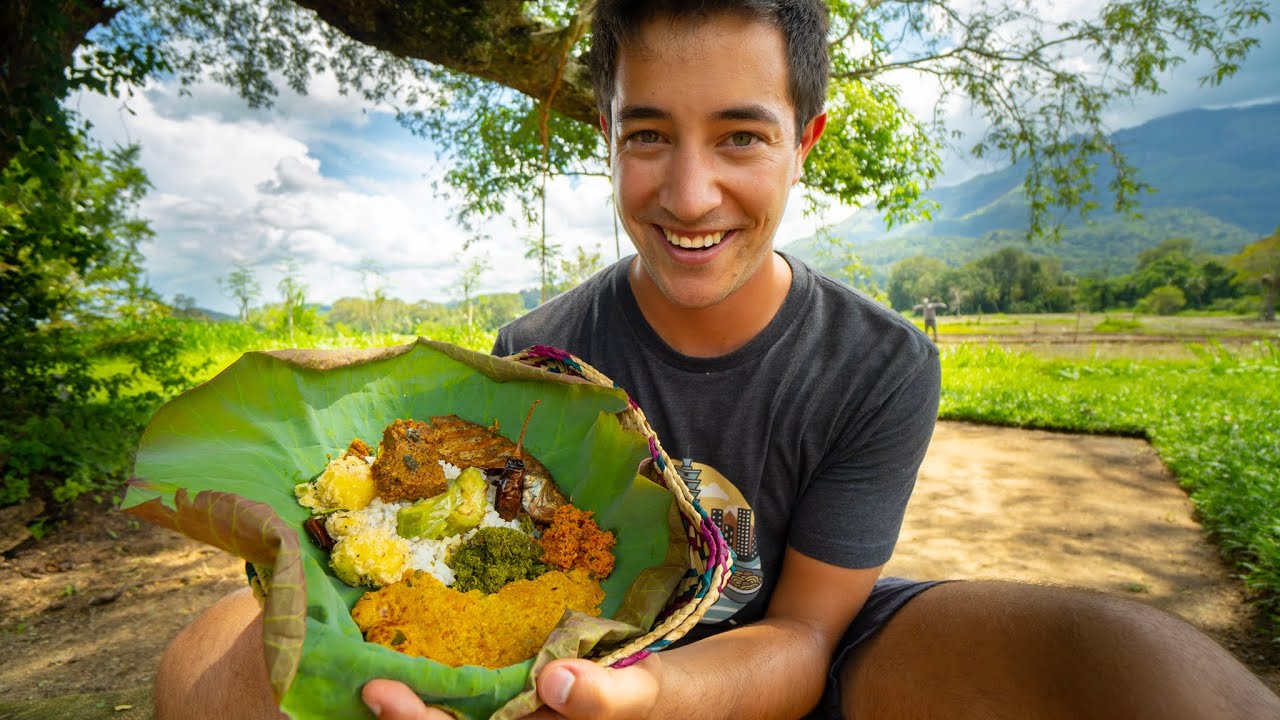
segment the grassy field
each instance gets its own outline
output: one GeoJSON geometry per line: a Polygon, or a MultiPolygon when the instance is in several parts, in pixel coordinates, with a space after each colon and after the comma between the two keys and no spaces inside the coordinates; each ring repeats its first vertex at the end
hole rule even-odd
{"type": "Polygon", "coordinates": [[[1237,318],[1143,318],[1118,341],[1112,333],[1082,332],[1075,342],[1061,342],[1063,335],[1074,332],[1074,315],[995,319],[991,325],[944,324],[940,334],[944,367],[941,418],[1080,432],[1133,434],[1147,438],[1189,493],[1203,523],[1271,614],[1275,636],[1280,639],[1280,432],[1280,326],[1237,318]],[[961,327],[976,327],[983,332],[953,333],[961,327]]]}

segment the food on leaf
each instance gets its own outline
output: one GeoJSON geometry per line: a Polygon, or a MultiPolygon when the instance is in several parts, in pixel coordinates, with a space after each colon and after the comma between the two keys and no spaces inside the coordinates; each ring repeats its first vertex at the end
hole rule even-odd
{"type": "Polygon", "coordinates": [[[409,655],[427,657],[454,668],[469,664],[496,669],[520,662],[536,654],[568,608],[597,617],[604,594],[598,582],[582,570],[568,572],[552,571],[533,579],[509,583],[496,593],[462,592],[444,586],[433,576],[419,572],[403,581],[366,594],[352,608],[352,618],[368,640],[409,655]]]}
{"type": "Polygon", "coordinates": [[[500,517],[505,520],[514,520],[522,508],[524,492],[524,480],[526,469],[522,456],[523,440],[534,410],[540,401],[535,400],[527,415],[514,451],[505,461],[497,483],[498,490],[495,505],[500,517]]]}
{"type": "MultiPolygon", "coordinates": [[[[524,456],[529,474],[546,472],[534,462],[545,459],[555,473],[556,484],[582,508],[597,510],[596,520],[619,533],[617,568],[603,584],[602,618],[574,613],[547,638],[566,655],[613,652],[621,635],[598,648],[590,638],[607,617],[639,618],[636,631],[649,631],[670,593],[640,591],[652,585],[649,569],[676,577],[688,569],[663,561],[690,553],[683,532],[668,533],[673,495],[659,484],[636,481],[636,465],[650,456],[652,441],[626,423],[627,399],[621,390],[568,378],[423,338],[406,346],[368,350],[297,350],[246,354],[219,375],[164,405],[143,435],[124,508],[157,521],[167,512],[175,529],[252,561],[267,594],[267,620],[263,629],[267,671],[282,712],[293,718],[358,717],[367,713],[358,688],[374,677],[396,677],[422,698],[468,720],[488,718],[519,695],[527,703],[531,660],[502,667],[448,667],[366,642],[350,611],[368,588],[353,588],[338,580],[329,564],[329,554],[301,536],[303,520],[321,515],[327,530],[364,527],[354,515],[379,513],[377,498],[362,510],[319,513],[300,507],[293,491],[298,476],[317,478],[341,443],[360,436],[376,447],[382,429],[397,418],[427,419],[452,412],[481,421],[476,435],[487,435],[495,447],[491,460],[448,460],[459,467],[500,468],[516,440],[496,439],[488,427],[518,429],[533,396],[543,400],[526,439],[528,449],[545,457],[524,456]],[[269,532],[254,518],[259,510],[277,526],[269,532]],[[233,498],[237,505],[206,502],[219,495],[233,498]],[[643,601],[643,613],[636,613],[629,603],[643,601]]],[[[438,572],[449,574],[442,553],[419,551],[410,539],[410,567],[418,568],[420,555],[439,556],[438,572]]],[[[521,513],[513,524],[537,532],[529,515],[521,513]]],[[[428,543],[438,547],[463,541],[457,537],[428,543]]],[[[510,717],[526,715],[537,705],[532,701],[510,717]]],[[[395,511],[385,513],[385,521],[394,533],[395,511]]],[[[489,499],[485,517],[497,518],[489,499]]]]}
{"type": "Polygon", "coordinates": [[[434,441],[435,433],[431,426],[419,421],[399,419],[386,427],[372,469],[372,476],[377,488],[377,496],[387,503],[433,497],[446,491],[446,481],[440,462],[440,449],[434,441]]]}
{"type": "Polygon", "coordinates": [[[295,488],[295,494],[300,504],[319,513],[330,512],[336,510],[358,510],[367,506],[376,494],[370,466],[365,455],[353,453],[349,448],[343,455],[329,462],[322,474],[313,482],[299,484],[295,488]]]}
{"type": "Polygon", "coordinates": [[[433,497],[425,498],[399,510],[397,516],[397,532],[401,537],[437,539],[459,534],[479,526],[485,514],[487,482],[478,468],[467,468],[454,480],[449,480],[447,492],[433,497]]]}
{"type": "Polygon", "coordinates": [[[569,501],[550,479],[544,476],[526,471],[524,479],[523,499],[522,504],[529,517],[535,522],[548,526],[552,521],[555,511],[565,505],[569,504],[569,501]]]}
{"type": "Polygon", "coordinates": [[[336,542],[328,532],[325,526],[325,520],[324,516],[317,515],[311,517],[304,521],[303,526],[304,529],[315,544],[321,549],[325,551],[330,551],[335,546],[336,542]]]}
{"type": "Polygon", "coordinates": [[[596,577],[605,578],[613,571],[614,563],[613,549],[617,540],[612,533],[601,530],[594,521],[592,512],[579,510],[571,505],[564,505],[555,512],[550,528],[544,532],[540,541],[544,552],[543,560],[548,564],[563,569],[580,568],[588,571],[596,577]]]}
{"type": "Polygon", "coordinates": [[[359,438],[354,438],[349,445],[347,449],[344,453],[346,455],[351,455],[368,459],[372,457],[374,453],[364,441],[359,438]]]}
{"type": "Polygon", "coordinates": [[[405,540],[382,529],[371,529],[366,532],[351,532],[338,539],[330,554],[330,564],[338,578],[349,585],[381,587],[399,581],[407,571],[409,547],[405,540]]]}
{"type": "MultiPolygon", "coordinates": [[[[370,473],[378,493],[363,506],[309,519],[305,527],[322,549],[332,542],[330,564],[338,578],[350,585],[381,588],[365,594],[352,612],[367,641],[447,663],[501,667],[533,656],[568,607],[598,617],[604,594],[599,582],[612,572],[614,535],[599,529],[591,515],[573,507],[546,474],[533,476],[528,488],[523,484],[526,467],[545,470],[522,446],[533,410],[532,406],[515,446],[492,430],[452,416],[432,418],[431,424],[400,418],[386,428],[370,473]],[[463,471],[453,462],[492,462],[499,456],[504,461],[496,482],[490,483],[493,467],[466,466],[463,471]],[[539,525],[523,505],[526,495],[535,500],[542,516],[552,522],[539,525]]],[[[299,486],[299,502],[319,495],[324,478],[346,478],[351,459],[367,466],[366,457],[351,449],[334,461],[308,493],[299,486]]]]}
{"type": "Polygon", "coordinates": [[[495,593],[508,583],[516,580],[533,579],[547,572],[549,568],[541,562],[542,550],[539,544],[522,531],[506,528],[482,528],[471,538],[453,551],[447,563],[454,571],[456,578],[453,587],[461,591],[478,590],[487,593],[495,593]]]}

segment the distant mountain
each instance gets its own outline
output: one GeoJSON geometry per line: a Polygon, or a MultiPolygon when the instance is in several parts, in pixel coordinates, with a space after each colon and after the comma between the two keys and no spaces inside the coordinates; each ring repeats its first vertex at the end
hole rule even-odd
{"type": "MultiPolygon", "coordinates": [[[[887,231],[875,210],[861,210],[833,228],[834,233],[852,242],[861,258],[882,278],[897,260],[924,253],[958,265],[1012,244],[1034,253],[1062,258],[1064,269],[1077,274],[1096,272],[1115,274],[1131,271],[1138,253],[1172,237],[1190,237],[1199,253],[1230,254],[1280,225],[1280,132],[1280,103],[1218,110],[1196,110],[1165,116],[1113,134],[1113,140],[1156,192],[1140,197],[1142,221],[1100,210],[1092,214],[1087,225],[1073,215],[1064,224],[1063,240],[1058,244],[1024,241],[1029,210],[1022,189],[1026,166],[1020,164],[929,193],[942,206],[932,222],[907,224],[887,231]]],[[[783,250],[819,264],[814,237],[784,245],[783,250]]],[[[1109,175],[1102,173],[1097,185],[1104,188],[1109,175]]],[[[1100,206],[1107,207],[1109,198],[1099,196],[1100,206]]]]}
{"type": "Polygon", "coordinates": [[[203,307],[194,307],[193,311],[213,322],[218,322],[238,320],[238,316],[229,314],[203,307]]]}

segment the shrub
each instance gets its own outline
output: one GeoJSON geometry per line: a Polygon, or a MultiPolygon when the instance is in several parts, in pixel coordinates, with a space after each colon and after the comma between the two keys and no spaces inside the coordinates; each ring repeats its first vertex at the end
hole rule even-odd
{"type": "Polygon", "coordinates": [[[1164,285],[1156,288],[1140,301],[1140,307],[1149,312],[1164,316],[1173,315],[1186,306],[1186,298],[1184,292],[1178,287],[1171,285],[1164,285]]]}

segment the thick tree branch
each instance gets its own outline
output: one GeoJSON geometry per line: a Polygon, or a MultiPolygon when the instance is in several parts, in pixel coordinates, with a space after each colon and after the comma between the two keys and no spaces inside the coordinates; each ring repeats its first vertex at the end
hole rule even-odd
{"type": "MultiPolygon", "coordinates": [[[[558,29],[530,19],[521,12],[522,3],[516,0],[485,0],[461,4],[437,0],[402,2],[395,0],[298,0],[297,4],[316,12],[323,21],[355,40],[403,58],[413,58],[502,84],[538,100],[552,95],[567,38],[579,30],[572,25],[558,29]]],[[[593,125],[598,117],[588,69],[581,58],[567,58],[551,106],[563,115],[593,125]]]]}
{"type": "Polygon", "coordinates": [[[96,26],[108,23],[121,9],[105,6],[105,0],[63,0],[55,5],[38,0],[14,1],[0,2],[0,169],[4,168],[17,150],[18,139],[24,137],[31,123],[42,120],[40,116],[55,110],[67,88],[66,69],[71,67],[75,50],[83,43],[88,32],[96,26]]]}

